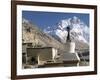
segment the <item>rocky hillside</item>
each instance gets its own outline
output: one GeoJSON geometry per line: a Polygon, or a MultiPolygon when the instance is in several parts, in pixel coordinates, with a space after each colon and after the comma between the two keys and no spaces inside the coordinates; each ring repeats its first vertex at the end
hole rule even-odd
{"type": "Polygon", "coordinates": [[[36,25],[32,24],[27,20],[23,19],[22,24],[22,34],[23,36],[22,37],[23,43],[33,43],[33,47],[37,47],[35,46],[42,47],[54,47],[60,49],[64,49],[64,48],[63,44],[58,41],[49,35],[40,30],[36,25]]]}

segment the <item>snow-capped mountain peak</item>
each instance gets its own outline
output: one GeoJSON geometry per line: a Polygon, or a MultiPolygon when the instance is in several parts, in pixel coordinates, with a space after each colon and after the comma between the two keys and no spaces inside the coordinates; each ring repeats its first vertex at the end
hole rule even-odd
{"type": "Polygon", "coordinates": [[[71,38],[74,40],[78,40],[83,42],[84,43],[90,44],[89,43],[89,28],[83,21],[78,18],[79,17],[74,16],[74,17],[66,19],[60,20],[56,26],[55,24],[53,28],[48,27],[48,28],[44,30],[44,32],[49,34],[54,37],[58,39],[61,39],[59,40],[63,43],[67,43],[66,42],[67,35],[68,33],[66,28],[69,26],[71,30],[70,29],[71,38]]]}

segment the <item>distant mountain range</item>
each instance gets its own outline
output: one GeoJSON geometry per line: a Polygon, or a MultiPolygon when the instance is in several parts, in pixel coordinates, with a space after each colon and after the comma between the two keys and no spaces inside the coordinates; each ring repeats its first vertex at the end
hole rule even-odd
{"type": "Polygon", "coordinates": [[[59,23],[51,28],[52,27],[48,27],[45,29],[44,30],[45,33],[49,34],[63,43],[66,43],[66,38],[68,33],[67,32],[66,27],[70,26],[69,27],[71,28],[70,35],[71,33],[71,39],[74,41],[80,41],[84,43],[89,44],[89,27],[77,17],[75,15],[74,17],[67,19],[62,20],[58,22],[59,23]]]}
{"type": "Polygon", "coordinates": [[[73,18],[66,19],[62,20],[56,25],[52,28],[50,27],[48,27],[42,31],[41,29],[40,29],[35,25],[31,23],[27,20],[23,18],[22,21],[22,39],[24,43],[33,43],[33,46],[49,47],[54,47],[60,50],[66,50],[66,47],[65,46],[67,34],[68,34],[66,28],[68,26],[70,26],[71,30],[71,37],[72,41],[74,41],[76,45],[76,50],[80,50],[89,49],[89,27],[84,24],[79,18],[74,16],[73,18]]]}

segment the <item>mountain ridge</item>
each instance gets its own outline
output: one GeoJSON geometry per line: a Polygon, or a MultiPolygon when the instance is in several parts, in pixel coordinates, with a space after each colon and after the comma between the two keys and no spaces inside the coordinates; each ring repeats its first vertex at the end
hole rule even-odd
{"type": "MultiPolygon", "coordinates": [[[[62,51],[65,51],[66,50],[65,43],[61,42],[59,37],[52,33],[52,34],[47,33],[44,31],[43,31],[40,29],[35,25],[27,20],[23,18],[22,21],[22,34],[23,36],[22,37],[23,43],[33,43],[33,46],[38,45],[42,47],[53,47],[58,49],[62,51]]],[[[73,39],[75,40],[71,40],[75,42],[76,46],[76,48],[74,49],[78,50],[82,50],[89,49],[89,45],[86,43],[81,42],[83,41],[78,41],[77,39],[73,39]]],[[[67,31],[63,28],[62,27],[62,31],[65,31],[67,37],[67,31]]],[[[75,37],[71,36],[71,39],[75,37]]],[[[64,37],[65,39],[63,40],[66,40],[66,37],[64,37]]],[[[57,29],[59,30],[58,27],[57,29]]],[[[75,35],[74,33],[73,35],[75,35]]]]}
{"type": "Polygon", "coordinates": [[[66,27],[69,26],[70,26],[71,29],[70,32],[72,40],[76,41],[75,40],[83,41],[83,43],[85,43],[89,44],[89,28],[85,23],[81,21],[78,17],[74,16],[74,17],[66,19],[60,20],[60,22],[58,22],[58,24],[53,27],[57,27],[55,29],[51,28],[50,27],[50,26],[45,29],[44,30],[45,33],[49,34],[54,37],[58,37],[62,43],[66,43],[66,38],[68,33],[67,32],[66,27]]]}
{"type": "Polygon", "coordinates": [[[41,45],[41,47],[52,47],[60,49],[63,49],[63,44],[62,44],[54,38],[51,36],[47,34],[40,30],[37,26],[32,24],[26,20],[24,19],[23,18],[22,28],[23,26],[22,34],[23,32],[22,36],[23,34],[23,39],[24,43],[30,43],[30,42],[34,44],[32,45],[41,45]],[[29,31],[29,29],[30,29],[30,30],[29,31]],[[27,30],[28,30],[28,31],[27,32],[27,30]]]}

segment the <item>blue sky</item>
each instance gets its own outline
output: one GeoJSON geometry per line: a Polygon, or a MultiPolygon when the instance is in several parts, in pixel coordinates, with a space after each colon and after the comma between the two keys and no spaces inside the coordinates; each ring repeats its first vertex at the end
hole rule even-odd
{"type": "Polygon", "coordinates": [[[32,23],[36,25],[42,29],[47,28],[45,27],[51,26],[52,28],[52,26],[57,24],[60,20],[71,18],[74,16],[78,17],[80,19],[88,26],[89,26],[89,14],[75,13],[62,13],[58,12],[60,13],[56,12],[46,12],[32,11],[22,11],[22,17],[28,20],[32,23]]]}

